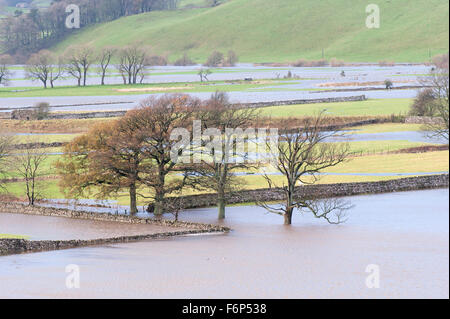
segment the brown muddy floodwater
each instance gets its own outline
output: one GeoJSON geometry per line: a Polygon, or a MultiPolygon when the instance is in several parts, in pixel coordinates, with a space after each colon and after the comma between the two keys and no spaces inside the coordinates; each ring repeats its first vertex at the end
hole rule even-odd
{"type": "MultiPolygon", "coordinates": [[[[243,298],[449,298],[449,190],[437,190],[352,197],[351,201],[357,206],[349,213],[349,222],[339,226],[329,225],[308,215],[296,215],[292,227],[284,227],[279,216],[265,214],[264,210],[256,207],[233,207],[228,209],[226,223],[235,230],[227,235],[196,236],[20,255],[0,257],[0,298],[26,297],[30,298],[243,298]],[[70,264],[78,265],[80,270],[80,289],[68,289],[65,284],[66,276],[65,267],[70,264]],[[379,266],[379,288],[369,289],[366,285],[367,265],[379,266]]],[[[182,219],[195,221],[214,222],[216,213],[215,209],[200,209],[183,213],[182,219]]]]}
{"type": "MultiPolygon", "coordinates": [[[[97,221],[56,217],[26,215],[14,214],[0,214],[0,233],[26,236],[31,240],[63,240],[80,239],[85,240],[126,236],[143,235],[161,233],[174,230],[174,228],[156,225],[136,224],[131,224],[103,221],[97,221]]],[[[175,230],[182,230],[180,227],[175,230]]]]}

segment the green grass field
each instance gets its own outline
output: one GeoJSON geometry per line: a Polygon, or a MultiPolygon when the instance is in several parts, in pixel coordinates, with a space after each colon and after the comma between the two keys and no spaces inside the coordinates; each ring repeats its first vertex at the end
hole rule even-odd
{"type": "Polygon", "coordinates": [[[382,124],[377,124],[352,127],[353,134],[369,134],[376,133],[395,132],[418,131],[422,130],[423,126],[422,124],[415,124],[393,123],[384,123],[382,124]]]}
{"type": "Polygon", "coordinates": [[[269,79],[265,80],[257,80],[252,82],[239,80],[233,81],[186,82],[156,83],[128,85],[92,85],[84,87],[68,86],[56,86],[55,88],[29,87],[6,87],[0,88],[0,98],[15,97],[41,97],[66,96],[100,96],[123,95],[139,95],[157,93],[177,93],[212,92],[220,91],[224,92],[241,91],[252,89],[263,89],[268,86],[281,86],[289,84],[289,81],[281,81],[269,79]]]}
{"type": "Polygon", "coordinates": [[[209,54],[214,50],[226,52],[231,49],[237,52],[242,62],[275,62],[294,61],[300,58],[311,59],[321,59],[323,50],[327,59],[336,58],[347,61],[376,62],[383,60],[392,60],[398,62],[423,62],[429,60],[429,49],[432,55],[448,52],[449,45],[448,40],[449,5],[447,0],[420,0],[386,1],[379,2],[382,26],[378,29],[368,29],[365,23],[367,16],[365,9],[372,1],[362,0],[347,1],[341,0],[280,0],[276,1],[262,0],[233,0],[213,8],[155,12],[127,17],[108,23],[92,26],[79,31],[54,47],[55,51],[61,52],[69,46],[75,44],[89,44],[98,48],[111,45],[123,46],[137,41],[150,46],[155,53],[166,55],[172,60],[186,52],[198,62],[204,62],[209,54]]]}
{"type": "Polygon", "coordinates": [[[374,99],[371,100],[352,102],[308,104],[284,106],[278,106],[262,108],[262,115],[276,117],[295,117],[316,115],[323,111],[325,115],[334,116],[379,116],[395,114],[406,114],[409,110],[412,103],[412,99],[374,99]]]}
{"type": "MultiPolygon", "coordinates": [[[[352,157],[349,161],[324,171],[328,173],[345,174],[352,173],[385,174],[393,174],[395,176],[348,176],[344,175],[328,176],[321,177],[319,183],[339,183],[352,182],[375,181],[393,179],[403,177],[395,174],[411,174],[410,176],[420,173],[445,172],[449,171],[449,151],[442,151],[413,154],[408,153],[400,154],[380,154],[385,152],[423,145],[427,145],[422,143],[413,143],[405,141],[374,141],[372,142],[354,142],[350,143],[352,151],[364,153],[365,156],[352,157]],[[378,153],[378,154],[368,155],[368,153],[378,153]]],[[[43,180],[38,183],[43,190],[42,193],[45,198],[58,199],[63,199],[65,196],[63,192],[59,187],[59,181],[57,175],[53,178],[43,180]]],[[[266,188],[267,185],[263,177],[255,175],[250,175],[242,178],[246,189],[266,188]]],[[[16,196],[23,199],[25,195],[24,191],[25,187],[24,182],[14,182],[6,184],[7,188],[7,194],[16,196]]],[[[117,199],[121,205],[128,205],[128,194],[124,192],[117,197],[107,198],[110,199],[117,199]]],[[[46,164],[44,170],[51,168],[51,163],[57,160],[60,156],[52,156],[46,164]]],[[[283,176],[271,176],[274,182],[281,183],[283,180],[283,176]]],[[[194,194],[189,190],[185,190],[182,194],[194,194]]],[[[147,190],[141,190],[141,193],[148,195],[147,190]]],[[[5,190],[0,190],[0,194],[5,194],[5,190]]],[[[268,171],[273,171],[269,167],[268,171]]]]}
{"type": "Polygon", "coordinates": [[[27,236],[23,236],[7,234],[0,234],[0,239],[25,239],[29,238],[27,236]]]}

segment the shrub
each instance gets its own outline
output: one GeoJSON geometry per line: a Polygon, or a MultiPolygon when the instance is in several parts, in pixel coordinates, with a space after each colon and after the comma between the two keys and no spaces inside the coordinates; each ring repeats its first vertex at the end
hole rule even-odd
{"type": "Polygon", "coordinates": [[[189,66],[197,64],[192,60],[189,57],[185,52],[183,56],[183,57],[175,61],[174,65],[177,66],[189,66]]]}
{"type": "Polygon", "coordinates": [[[385,60],[379,62],[379,66],[384,67],[390,66],[389,67],[395,66],[395,62],[393,61],[383,61],[385,60]]]}
{"type": "Polygon", "coordinates": [[[206,63],[205,62],[205,66],[213,67],[217,67],[223,65],[224,61],[224,54],[218,51],[214,51],[209,57],[206,63]]]}
{"type": "Polygon", "coordinates": [[[313,60],[309,61],[304,59],[301,59],[291,65],[293,65],[295,67],[321,67],[329,65],[328,61],[324,59],[318,60],[313,60]]]}
{"type": "Polygon", "coordinates": [[[330,65],[333,67],[340,67],[345,66],[345,62],[341,60],[335,59],[337,58],[332,58],[330,61],[330,65]]]}
{"type": "Polygon", "coordinates": [[[388,122],[395,123],[405,123],[406,117],[404,115],[400,114],[391,114],[389,118],[388,122]]]}
{"type": "Polygon", "coordinates": [[[33,118],[37,120],[42,120],[47,119],[50,111],[50,106],[49,104],[45,102],[42,102],[35,105],[33,114],[33,118]]]}
{"type": "Polygon", "coordinates": [[[166,66],[168,63],[168,61],[166,57],[162,56],[155,55],[149,57],[147,63],[150,66],[166,66]]]}
{"type": "Polygon", "coordinates": [[[449,67],[449,54],[447,53],[445,54],[433,56],[432,62],[437,68],[444,69],[448,69],[449,67]]]}
{"type": "Polygon", "coordinates": [[[229,67],[235,66],[238,61],[238,57],[236,53],[234,51],[230,50],[228,53],[227,59],[226,62],[226,66],[231,66],[229,67]]]}
{"type": "Polygon", "coordinates": [[[431,117],[435,115],[435,103],[434,105],[435,97],[433,93],[433,89],[428,88],[419,92],[412,105],[409,114],[413,116],[429,116],[431,117]]]}
{"type": "Polygon", "coordinates": [[[388,90],[392,89],[394,86],[393,82],[390,80],[388,79],[384,81],[385,87],[388,90]]]}

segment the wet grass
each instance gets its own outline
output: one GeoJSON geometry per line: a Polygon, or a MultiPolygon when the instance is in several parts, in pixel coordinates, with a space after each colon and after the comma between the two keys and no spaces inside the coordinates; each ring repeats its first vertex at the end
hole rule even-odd
{"type": "Polygon", "coordinates": [[[435,151],[437,152],[415,153],[411,154],[407,153],[399,154],[381,154],[359,157],[330,169],[325,170],[325,172],[342,173],[416,173],[439,172],[449,172],[449,151],[435,151]]]}
{"type": "Polygon", "coordinates": [[[263,80],[247,81],[240,80],[230,81],[187,82],[155,83],[127,85],[120,84],[100,86],[102,85],[90,85],[85,87],[67,86],[58,86],[54,88],[30,87],[16,87],[0,88],[0,97],[8,98],[9,97],[48,97],[65,96],[69,97],[74,96],[112,96],[135,95],[162,93],[188,93],[211,92],[221,91],[225,92],[242,91],[253,89],[264,88],[268,86],[282,86],[290,83],[286,80],[262,79],[263,80]]]}
{"type": "Polygon", "coordinates": [[[363,126],[353,127],[350,129],[354,130],[353,134],[364,134],[379,133],[398,132],[415,131],[419,131],[423,128],[423,124],[414,124],[394,123],[385,123],[381,124],[365,125],[363,126]]]}
{"type": "Polygon", "coordinates": [[[0,234],[0,239],[27,239],[30,237],[26,236],[16,235],[6,234],[0,234]]]}
{"type": "Polygon", "coordinates": [[[296,105],[265,107],[261,109],[263,116],[269,116],[279,118],[310,116],[314,116],[321,112],[329,116],[388,116],[394,114],[407,114],[412,103],[412,99],[371,99],[371,100],[351,102],[329,103],[308,104],[296,105]]]}
{"type": "MultiPolygon", "coordinates": [[[[352,158],[347,162],[323,171],[327,173],[346,174],[351,173],[384,174],[394,174],[394,176],[346,176],[344,175],[322,176],[318,183],[326,184],[331,183],[364,182],[388,180],[405,177],[406,176],[395,176],[395,174],[411,174],[408,176],[414,176],[420,173],[445,172],[449,172],[449,151],[436,151],[438,152],[417,153],[411,154],[407,153],[403,154],[378,154],[367,156],[361,156],[352,158]]],[[[55,175],[53,178],[40,181],[40,186],[43,191],[44,198],[61,199],[65,198],[65,194],[59,187],[59,180],[55,175]]],[[[245,189],[253,189],[266,188],[267,184],[263,176],[257,175],[248,175],[240,178],[243,184],[245,189]]],[[[25,186],[24,182],[14,182],[12,183],[7,183],[7,192],[1,190],[0,193],[16,196],[20,198],[24,198],[24,190],[25,186]]],[[[105,198],[118,201],[120,205],[128,205],[128,193],[122,192],[117,197],[105,198]]],[[[383,142],[389,143],[389,141],[375,141],[372,146],[373,150],[377,148],[383,149],[383,142]]],[[[274,183],[281,185],[283,181],[283,176],[270,176],[274,183]]],[[[353,142],[352,149],[369,149],[364,147],[364,143],[357,142],[353,142]]],[[[415,144],[401,141],[394,141],[398,143],[398,147],[404,146],[408,147],[415,144]]],[[[187,189],[183,191],[183,195],[199,194],[197,191],[187,189]]],[[[139,192],[148,197],[149,193],[144,189],[139,192]]],[[[141,199],[139,203],[143,206],[147,201],[141,199]]],[[[267,171],[275,171],[268,167],[267,171]]],[[[169,178],[179,178],[174,175],[169,178]]],[[[54,155],[53,159],[58,158],[54,155]]]]}

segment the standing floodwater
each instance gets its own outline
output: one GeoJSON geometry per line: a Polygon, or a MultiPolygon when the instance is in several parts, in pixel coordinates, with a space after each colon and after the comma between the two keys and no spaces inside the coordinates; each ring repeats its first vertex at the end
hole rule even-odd
{"type": "MultiPolygon", "coordinates": [[[[402,298],[448,298],[449,266],[449,190],[436,190],[353,197],[352,201],[356,206],[349,214],[349,222],[339,226],[328,225],[307,215],[295,215],[293,227],[284,227],[279,216],[265,214],[264,210],[254,207],[229,207],[227,223],[235,230],[226,235],[198,236],[156,241],[152,241],[22,255],[0,257],[0,297],[80,297],[193,298],[358,298],[379,297],[402,298]],[[80,266],[81,289],[68,290],[65,286],[65,268],[69,263],[80,266]],[[377,265],[380,270],[380,288],[369,289],[366,285],[368,265],[377,265]]],[[[183,213],[181,219],[214,223],[216,209],[200,209],[183,213]]]]}

